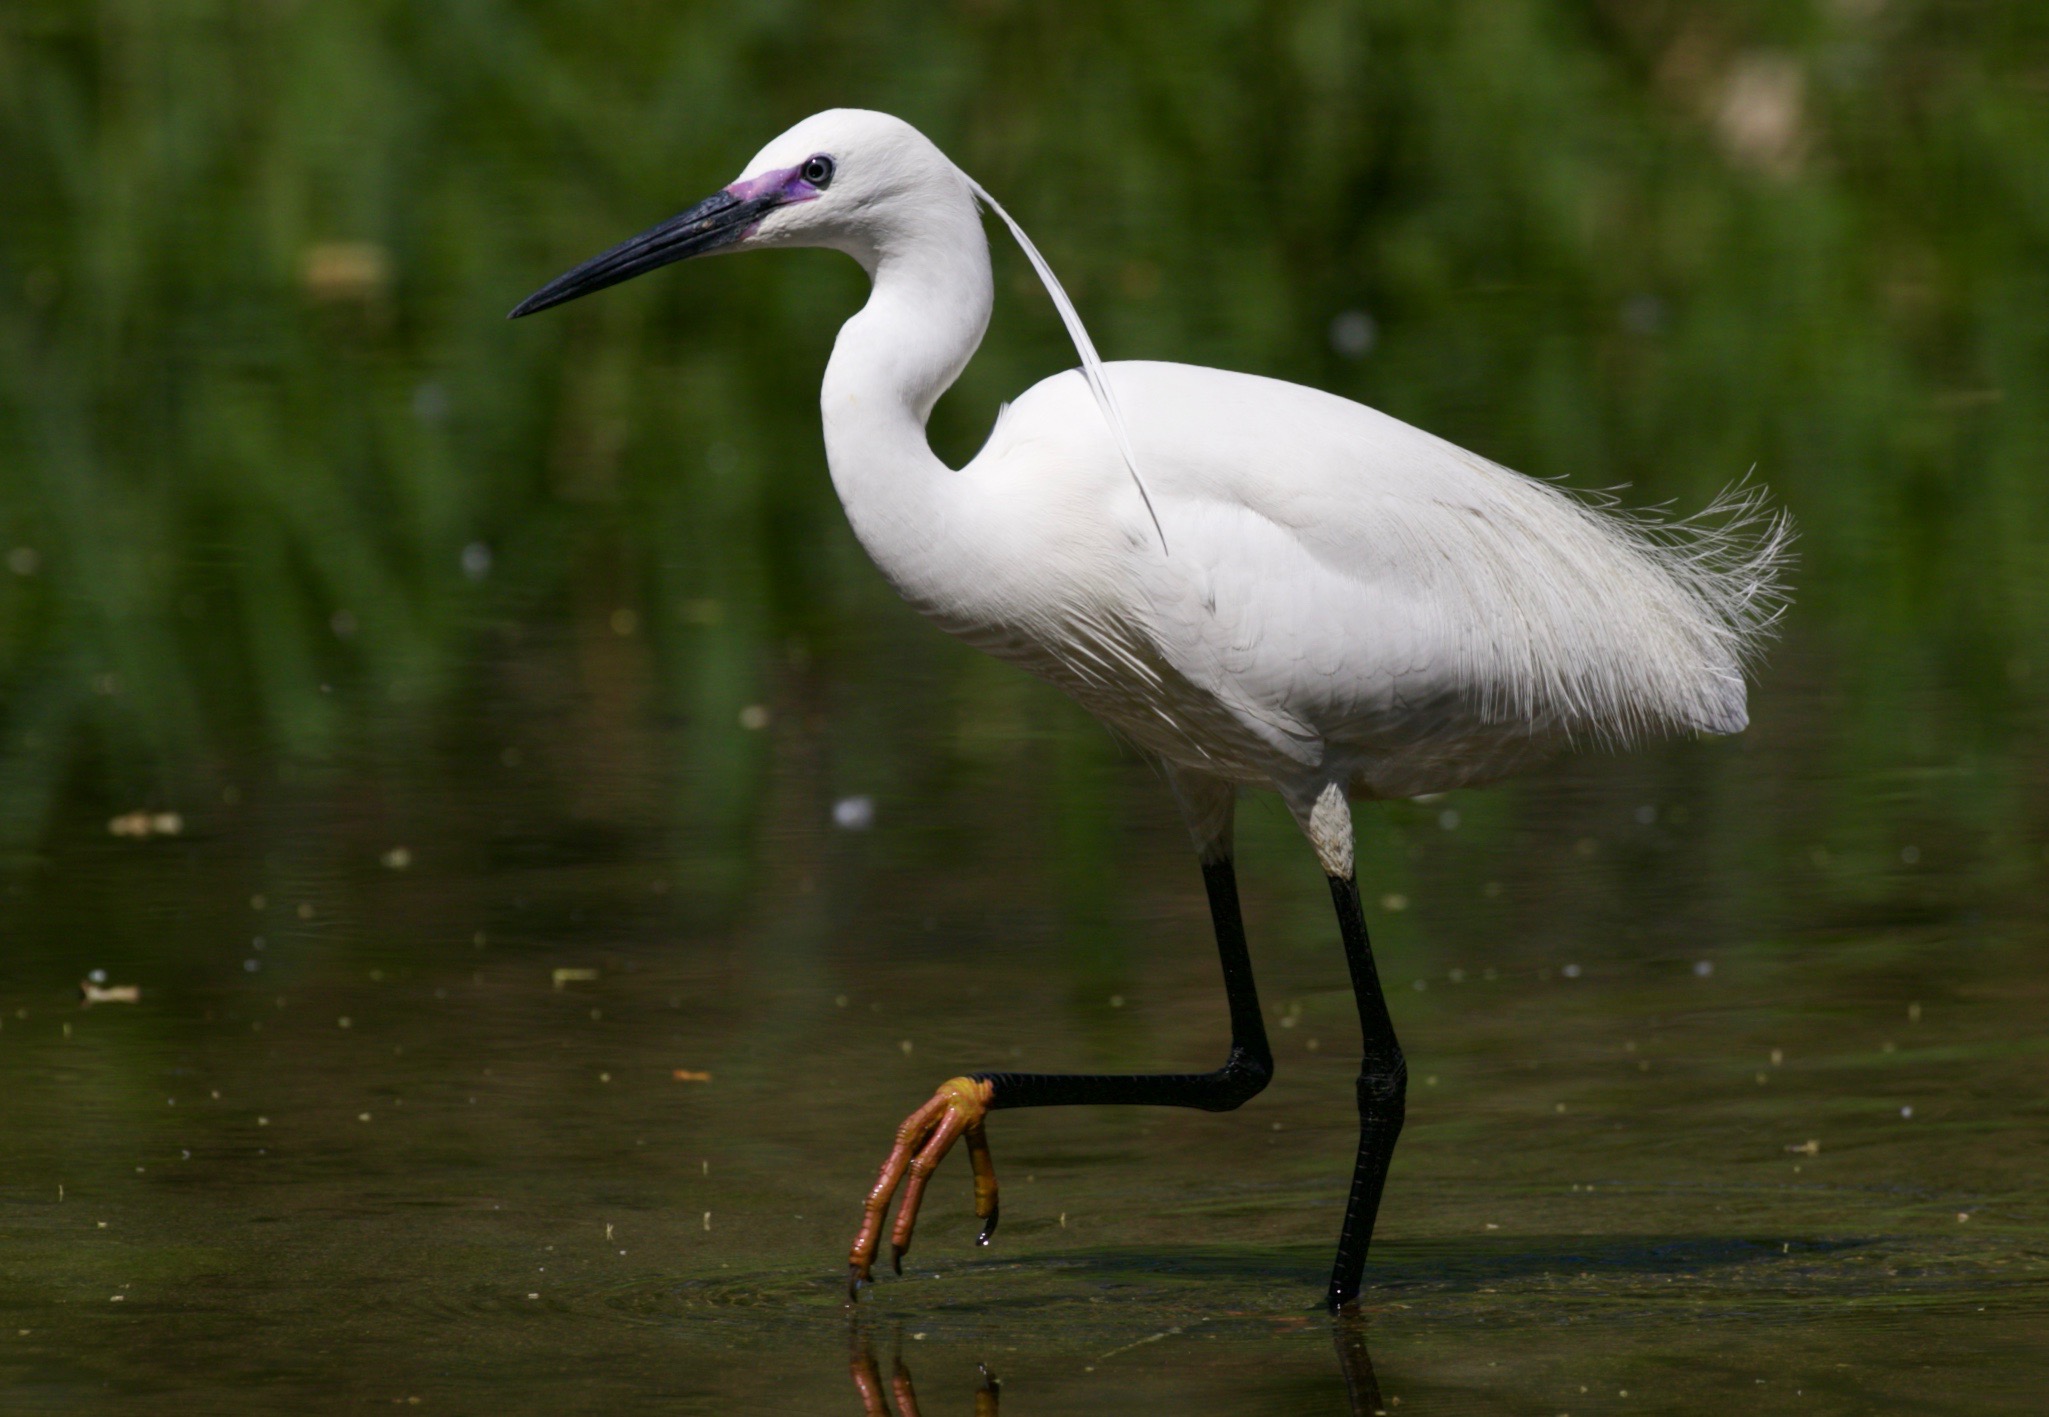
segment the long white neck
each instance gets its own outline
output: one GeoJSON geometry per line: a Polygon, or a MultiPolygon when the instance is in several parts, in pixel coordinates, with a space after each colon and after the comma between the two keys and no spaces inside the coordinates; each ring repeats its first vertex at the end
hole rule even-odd
{"type": "Polygon", "coordinates": [[[933,591],[926,578],[947,560],[948,506],[958,479],[930,449],[925,428],[933,406],[964,368],[984,336],[994,297],[987,242],[972,200],[963,188],[919,207],[917,221],[904,223],[871,247],[852,251],[872,276],[872,292],[864,307],[842,327],[824,377],[821,399],[826,450],[833,482],[857,536],[878,566],[912,602],[929,609],[933,591]]]}

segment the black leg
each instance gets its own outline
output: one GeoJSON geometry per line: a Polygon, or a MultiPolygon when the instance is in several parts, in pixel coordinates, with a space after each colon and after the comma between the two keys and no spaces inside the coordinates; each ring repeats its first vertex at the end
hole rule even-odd
{"type": "Polygon", "coordinates": [[[1363,1034],[1363,1062],[1356,1088],[1360,1121],[1360,1145],[1327,1299],[1333,1311],[1357,1298],[1386,1175],[1404,1119],[1407,1072],[1377,973],[1354,877],[1332,875],[1328,879],[1340,926],[1363,1034]]]}
{"type": "Polygon", "coordinates": [[[976,1214],[985,1221],[979,1242],[987,1244],[999,1217],[997,1183],[982,1125],[987,1112],[995,1109],[1080,1104],[1166,1105],[1221,1111],[1233,1110],[1261,1091],[1272,1077],[1272,1057],[1264,1029],[1243,928],[1232,862],[1227,856],[1204,862],[1203,869],[1231,1015],[1232,1042],[1225,1062],[1212,1072],[1193,1074],[1105,1075],[990,1072],[948,1080],[932,1099],[906,1119],[863,1207],[863,1220],[849,1256],[849,1300],[868,1279],[885,1216],[901,1185],[902,1195],[892,1236],[892,1263],[899,1270],[912,1235],[925,1183],[954,1142],[965,1138],[974,1167],[976,1214]]]}
{"type": "Polygon", "coordinates": [[[1228,857],[1202,865],[1230,1010],[1233,1041],[1225,1063],[1214,1071],[1198,1074],[1101,1075],[992,1072],[971,1075],[992,1089],[987,1105],[990,1110],[1076,1104],[1161,1105],[1224,1111],[1235,1109],[1263,1090],[1272,1076],[1272,1057],[1265,1033],[1243,927],[1232,861],[1228,857]]]}

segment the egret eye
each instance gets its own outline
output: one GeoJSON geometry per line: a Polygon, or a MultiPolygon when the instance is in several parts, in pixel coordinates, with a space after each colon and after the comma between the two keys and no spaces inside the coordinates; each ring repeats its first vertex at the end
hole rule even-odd
{"type": "Polygon", "coordinates": [[[800,169],[800,176],[806,182],[816,188],[823,189],[829,185],[834,175],[835,165],[830,157],[822,154],[811,157],[800,169]]]}

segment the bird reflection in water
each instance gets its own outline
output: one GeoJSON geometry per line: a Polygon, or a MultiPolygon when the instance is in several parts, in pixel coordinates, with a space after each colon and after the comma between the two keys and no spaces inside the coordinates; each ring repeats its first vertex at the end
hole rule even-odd
{"type": "MultiPolygon", "coordinates": [[[[849,1322],[850,1374],[861,1401],[863,1417],[892,1417],[891,1398],[894,1402],[894,1417],[922,1417],[911,1373],[898,1348],[886,1386],[866,1329],[857,1319],[849,1322]]],[[[1388,1417],[1367,1346],[1364,1320],[1354,1308],[1348,1308],[1333,1317],[1333,1336],[1351,1417],[1388,1417]]],[[[978,1365],[979,1380],[974,1396],[973,1417],[999,1417],[1000,1381],[986,1366],[978,1365]]]]}
{"type": "MultiPolygon", "coordinates": [[[[850,1323],[850,1373],[861,1400],[864,1417],[892,1417],[880,1369],[867,1335],[858,1322],[850,1323]]],[[[886,1391],[895,1401],[895,1417],[920,1417],[921,1412],[914,1389],[912,1376],[899,1350],[886,1391]]],[[[978,1365],[979,1382],[974,1397],[973,1417],[998,1417],[1000,1383],[987,1367],[978,1365]]]]}

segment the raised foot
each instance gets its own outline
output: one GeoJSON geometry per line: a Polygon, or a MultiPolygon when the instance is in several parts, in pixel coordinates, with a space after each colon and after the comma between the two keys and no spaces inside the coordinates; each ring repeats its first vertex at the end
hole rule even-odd
{"type": "Polygon", "coordinates": [[[895,1141],[864,1204],[863,1220],[850,1252],[848,1298],[852,1303],[861,1285],[869,1280],[885,1214],[901,1185],[902,1195],[891,1237],[893,1269],[900,1274],[903,1256],[909,1249],[919,1207],[928,1178],[958,1139],[966,1138],[974,1174],[975,1214],[984,1222],[977,1243],[987,1245],[996,1228],[999,1214],[998,1187],[983,1123],[994,1090],[990,1082],[960,1076],[941,1085],[931,1100],[908,1116],[896,1132],[895,1141]]]}

